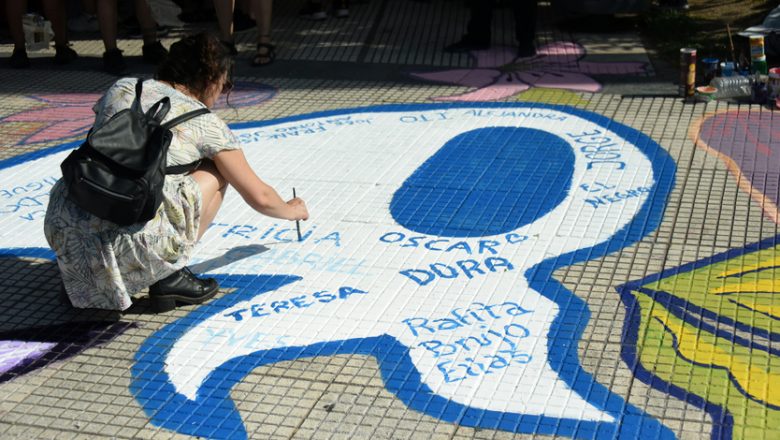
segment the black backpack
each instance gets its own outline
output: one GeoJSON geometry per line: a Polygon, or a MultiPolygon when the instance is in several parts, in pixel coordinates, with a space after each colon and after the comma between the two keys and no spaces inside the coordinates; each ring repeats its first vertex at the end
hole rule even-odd
{"type": "Polygon", "coordinates": [[[166,96],[156,103],[144,114],[140,102],[143,80],[139,79],[136,85],[136,95],[131,107],[118,112],[97,129],[93,127],[84,143],[63,161],[61,168],[68,191],[68,198],[81,208],[100,218],[124,226],[148,221],[154,217],[163,199],[163,185],[166,174],[182,174],[195,169],[200,162],[167,168],[167,153],[173,135],[169,128],[210,111],[203,108],[183,114],[165,123],[161,122],[170,109],[170,99],[166,96]]]}

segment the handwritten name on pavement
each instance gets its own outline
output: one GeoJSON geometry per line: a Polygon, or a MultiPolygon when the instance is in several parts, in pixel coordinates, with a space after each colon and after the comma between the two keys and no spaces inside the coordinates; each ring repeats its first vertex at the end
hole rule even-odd
{"type": "Polygon", "coordinates": [[[279,126],[273,129],[262,129],[238,135],[239,142],[245,144],[265,140],[273,140],[322,133],[327,131],[333,127],[356,125],[372,125],[372,118],[355,118],[352,116],[336,117],[322,121],[312,121],[289,126],[279,126]]]}
{"type": "Polygon", "coordinates": [[[492,374],[513,364],[527,364],[533,359],[532,355],[521,350],[518,346],[519,341],[532,336],[527,327],[513,322],[500,326],[500,330],[493,329],[487,324],[506,319],[525,315],[533,312],[513,302],[508,301],[497,304],[472,303],[468,308],[455,308],[445,317],[432,319],[421,317],[413,317],[402,320],[409,332],[415,337],[421,336],[431,338],[417,343],[417,346],[428,351],[437,359],[441,359],[436,365],[446,383],[458,382],[469,378],[492,374]],[[445,342],[435,337],[441,334],[469,328],[473,331],[476,327],[478,336],[468,336],[457,339],[453,342],[445,342]],[[470,354],[485,348],[494,348],[490,354],[470,354]]]}
{"type": "Polygon", "coordinates": [[[284,300],[273,301],[269,303],[264,302],[251,304],[248,308],[244,308],[224,314],[225,317],[233,317],[235,321],[243,321],[245,317],[254,318],[259,318],[276,314],[280,314],[291,310],[307,308],[317,304],[324,304],[339,300],[345,300],[355,294],[365,295],[369,292],[362,290],[346,286],[339,288],[337,292],[332,293],[324,290],[297,296],[284,300]]]}
{"type": "Polygon", "coordinates": [[[11,187],[0,189],[0,216],[11,214],[19,215],[19,218],[28,221],[32,221],[45,215],[47,202],[49,197],[50,190],[59,179],[58,177],[50,176],[42,179],[11,187]]]}
{"type": "Polygon", "coordinates": [[[414,268],[404,269],[398,272],[421,286],[425,286],[437,278],[450,279],[458,278],[462,274],[468,278],[473,278],[475,274],[484,275],[488,272],[496,272],[502,269],[506,271],[512,270],[516,267],[507,259],[497,255],[499,249],[504,246],[522,243],[528,240],[528,236],[515,233],[507,233],[498,240],[490,239],[468,240],[460,240],[456,241],[436,236],[408,235],[402,232],[393,231],[386,233],[379,237],[380,242],[405,248],[423,248],[430,251],[446,253],[453,252],[459,252],[471,255],[475,253],[479,255],[491,255],[480,262],[474,259],[465,259],[456,261],[453,265],[438,262],[430,264],[425,268],[414,268]]]}

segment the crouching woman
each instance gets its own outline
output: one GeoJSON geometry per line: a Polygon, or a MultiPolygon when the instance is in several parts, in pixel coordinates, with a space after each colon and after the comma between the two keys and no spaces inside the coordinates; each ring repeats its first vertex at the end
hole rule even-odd
{"type": "MultiPolygon", "coordinates": [[[[152,308],[159,312],[171,310],[177,303],[198,304],[214,296],[219,288],[215,279],[196,277],[186,266],[196,244],[217,214],[228,186],[233,186],[250,207],[264,215],[287,220],[307,220],[308,212],[304,202],[298,197],[285,202],[275,190],[260,179],[248,164],[237,139],[225,123],[215,113],[208,113],[188,120],[172,128],[173,136],[167,156],[168,167],[201,162],[195,170],[187,174],[166,175],[163,189],[164,200],[151,221],[122,227],[84,211],[69,200],[66,186],[62,179],[52,188],[44,226],[46,238],[56,255],[62,279],[63,292],[74,307],[124,310],[131,306],[131,296],[148,287],[152,308]]],[[[163,122],[196,109],[213,106],[221,94],[230,91],[232,60],[226,48],[212,35],[202,33],[179,40],[171,46],[169,58],[160,65],[155,79],[143,82],[141,105],[144,112],[163,97],[170,98],[171,108],[163,122]]],[[[99,127],[119,111],[130,107],[135,98],[136,78],[125,78],[117,81],[93,107],[96,114],[95,127],[99,127]]]]}

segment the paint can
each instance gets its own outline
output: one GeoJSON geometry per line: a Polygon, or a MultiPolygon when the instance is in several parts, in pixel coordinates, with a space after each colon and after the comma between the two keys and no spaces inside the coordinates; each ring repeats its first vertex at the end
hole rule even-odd
{"type": "Polygon", "coordinates": [[[694,48],[680,48],[680,76],[679,95],[684,98],[692,98],[695,94],[696,64],[697,50],[694,48]]]}
{"type": "Polygon", "coordinates": [[[725,77],[729,77],[734,76],[735,72],[735,66],[733,62],[721,62],[720,64],[721,76],[725,77]]]}
{"type": "Polygon", "coordinates": [[[764,46],[764,36],[760,35],[751,35],[749,38],[751,58],[753,60],[759,59],[765,57],[764,46]]]}
{"type": "Polygon", "coordinates": [[[702,76],[704,84],[709,85],[713,79],[717,76],[719,64],[719,60],[716,58],[703,58],[702,61],[702,76]]]}
{"type": "Polygon", "coordinates": [[[766,75],[768,72],[768,67],[765,55],[763,57],[751,59],[751,73],[756,74],[761,74],[766,75]]]}

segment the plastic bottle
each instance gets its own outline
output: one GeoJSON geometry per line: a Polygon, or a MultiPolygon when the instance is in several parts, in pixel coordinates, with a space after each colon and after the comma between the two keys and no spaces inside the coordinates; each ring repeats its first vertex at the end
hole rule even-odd
{"type": "Polygon", "coordinates": [[[711,86],[717,88],[717,92],[715,92],[715,99],[721,99],[743,97],[747,97],[751,96],[752,90],[752,78],[745,76],[733,76],[731,77],[717,77],[711,81],[711,86]]]}
{"type": "Polygon", "coordinates": [[[54,36],[50,21],[43,20],[44,18],[36,14],[25,14],[23,17],[22,22],[26,45],[26,50],[31,51],[44,50],[49,48],[50,42],[54,36]]]}

